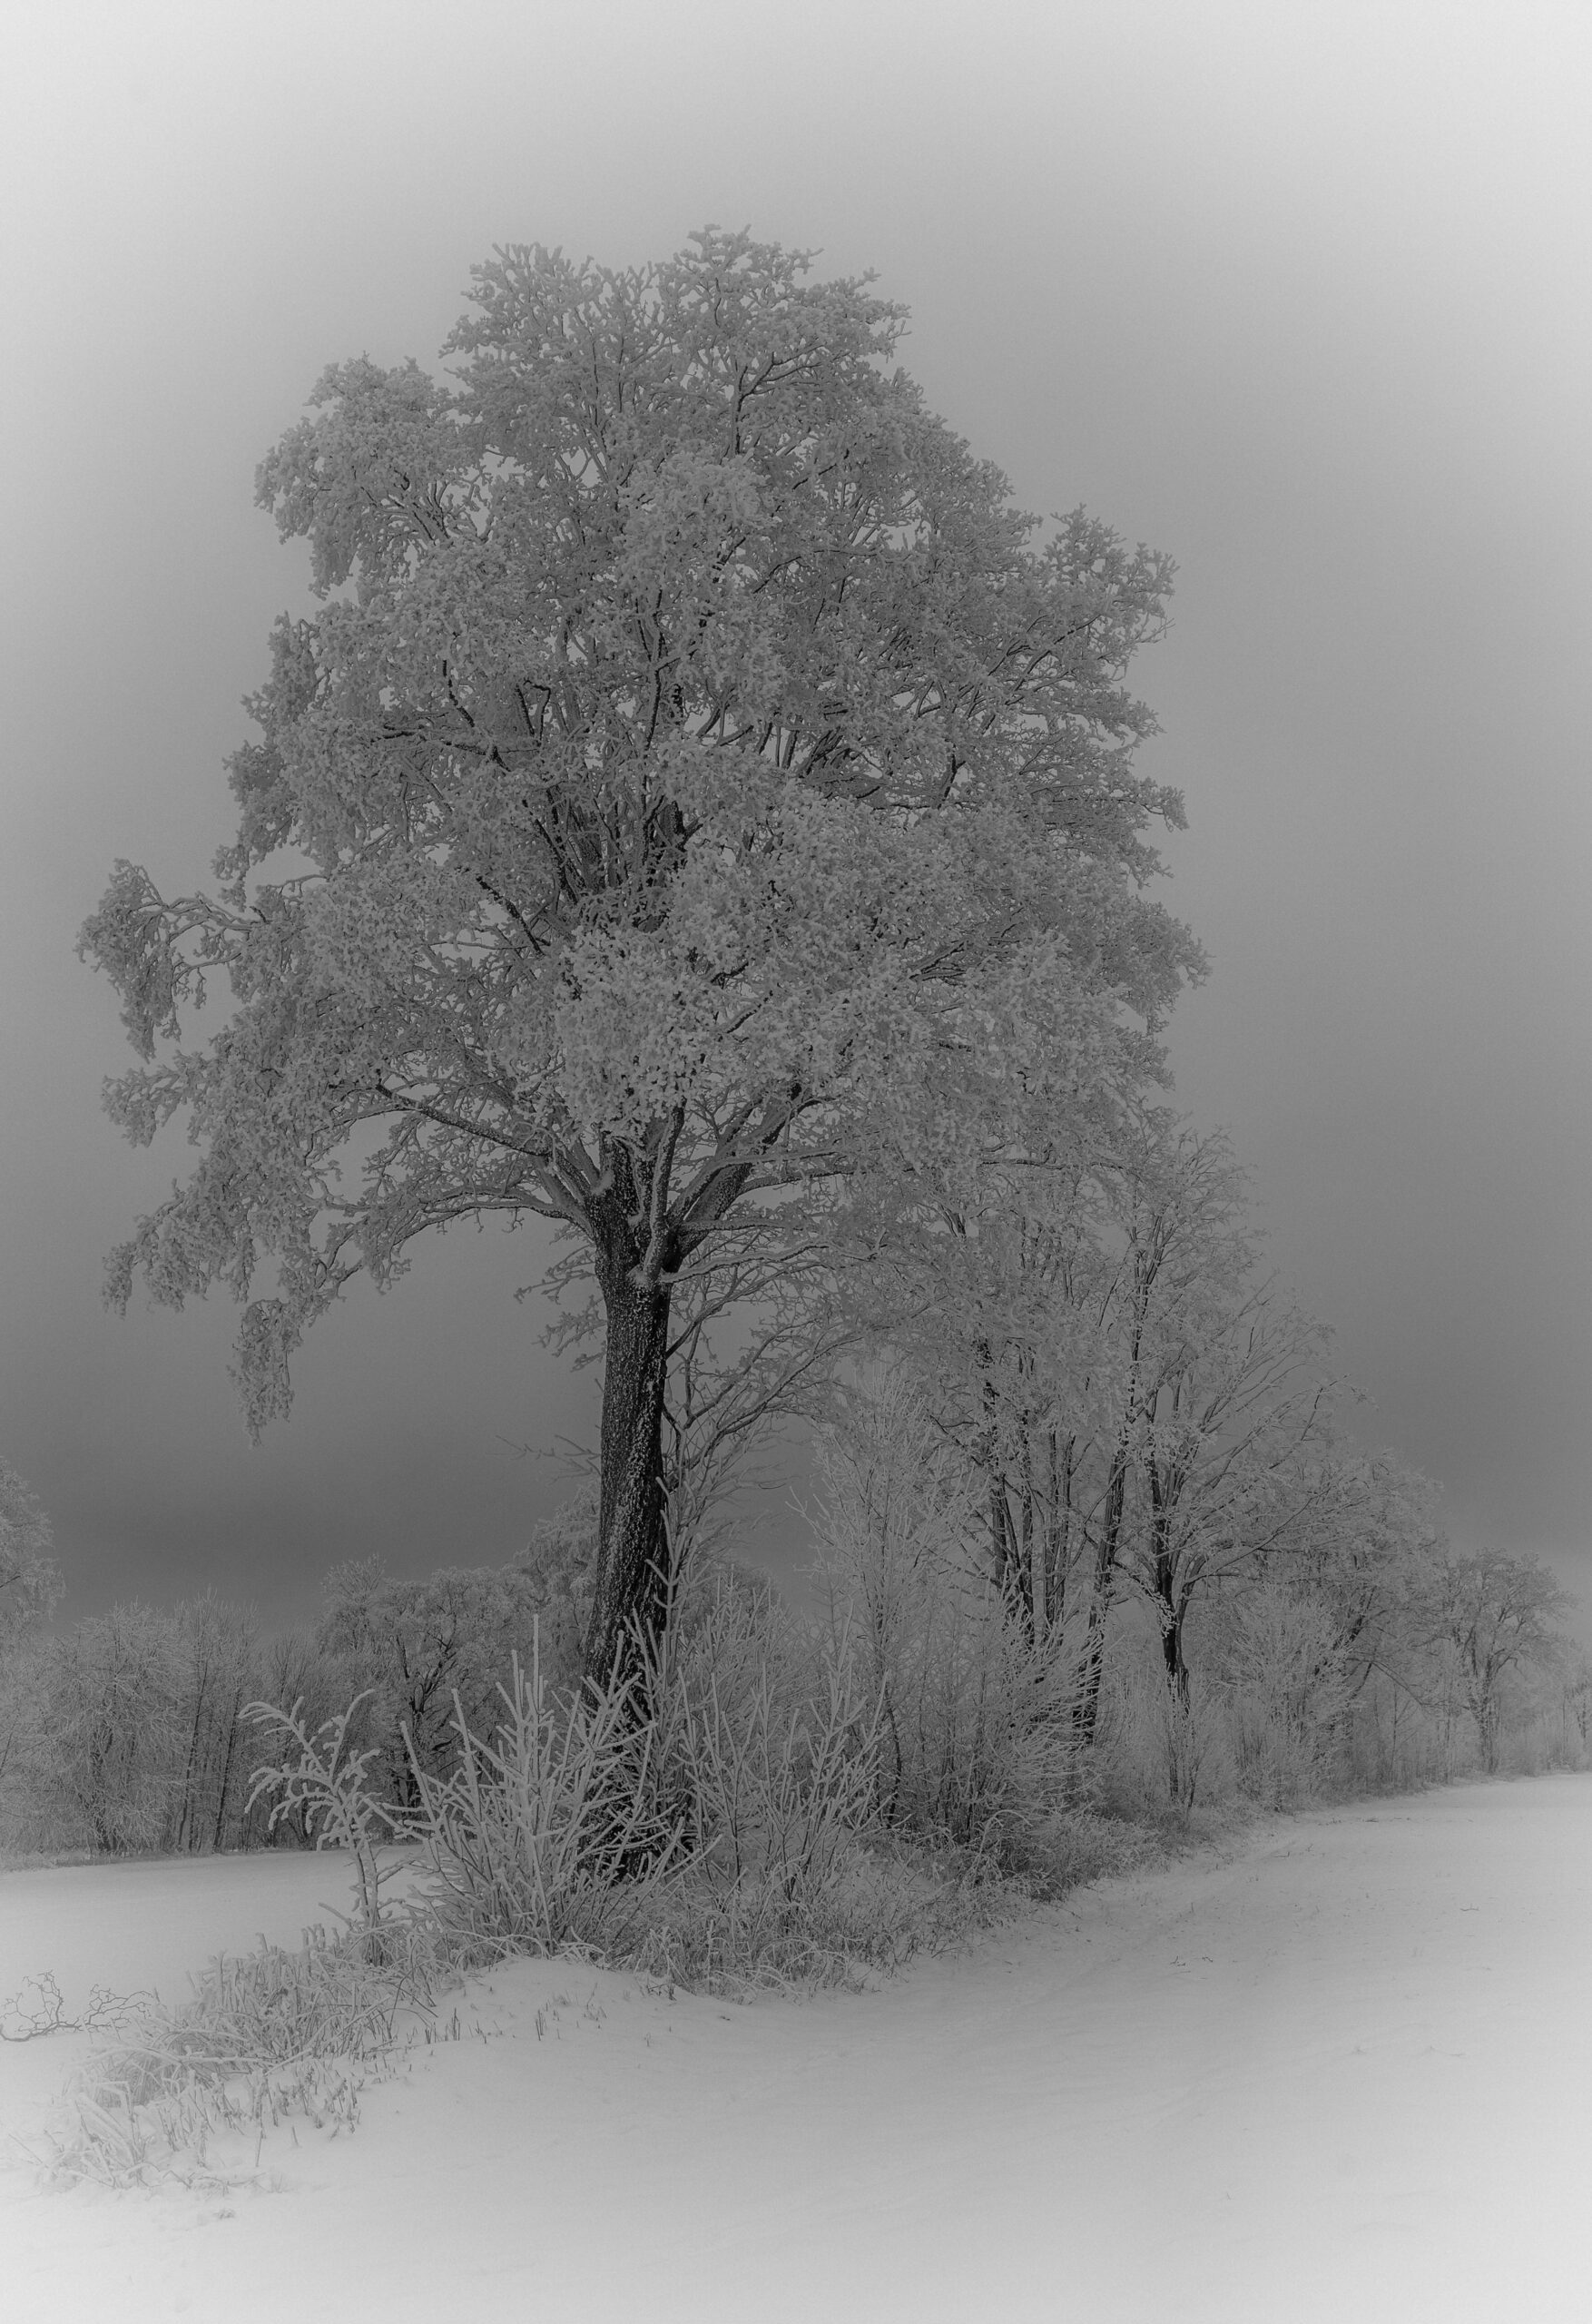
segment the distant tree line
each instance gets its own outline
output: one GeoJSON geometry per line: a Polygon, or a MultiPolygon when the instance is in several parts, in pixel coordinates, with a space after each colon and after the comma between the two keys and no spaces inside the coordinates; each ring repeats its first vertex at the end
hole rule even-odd
{"type": "Polygon", "coordinates": [[[542,1529],[523,1558],[501,1568],[446,1568],[420,1580],[393,1577],[376,1560],[337,1567],[327,1578],[320,1617],[312,1629],[264,1637],[253,1614],[210,1592],[167,1609],[129,1602],[52,1636],[42,1619],[60,1592],[41,1520],[28,1597],[32,1618],[11,1625],[0,1643],[0,1846],[18,1853],[201,1853],[304,1841],[303,1828],[290,1817],[268,1832],[269,1805],[249,1806],[253,1773],[273,1748],[273,1738],[248,1715],[251,1703],[300,1704],[311,1728],[362,1697],[349,1740],[377,1748],[373,1787],[394,1806],[413,1804],[417,1768],[440,1773],[451,1763],[461,1711],[477,1734],[493,1732],[516,1654],[527,1667],[536,1650],[555,1681],[575,1676],[595,1531],[590,1500],[577,1500],[542,1529]]]}
{"type": "MultiPolygon", "coordinates": [[[[1085,1803],[1157,1815],[1239,1792],[1272,1807],[1480,1771],[1587,1762],[1592,1665],[1564,1632],[1565,1594],[1539,1561],[1492,1551],[1458,1556],[1431,1521],[1431,1489],[1393,1459],[1321,1453],[1291,1541],[1228,1532],[1187,1599],[1175,1667],[1165,1649],[1167,1600],[1145,1554],[1157,1511],[1147,1486],[1119,1519],[1108,1464],[1104,1485],[1123,1561],[1116,1593],[1096,1621],[1091,1527],[1047,1577],[1048,1639],[1037,1641],[1031,1597],[998,1567],[1012,1547],[976,1465],[964,1462],[901,1368],[859,1384],[824,1438],[817,1571],[829,1622],[859,1643],[885,1710],[885,1820],[987,1844],[990,1827],[1085,1803]]],[[[457,1763],[460,1720],[477,1737],[495,1732],[516,1659],[567,1689],[578,1685],[596,1542],[595,1495],[577,1495],[511,1563],[398,1578],[373,1559],[332,1569],[314,1627],[266,1638],[252,1614],[209,1592],[168,1609],[127,1603],[52,1635],[44,1620],[60,1590],[37,1506],[5,1470],[0,1600],[25,1610],[0,1644],[0,1848],[14,1856],[182,1854],[307,1844],[301,1818],[250,1804],[254,1774],[280,1748],[278,1731],[250,1718],[252,1703],[298,1706],[310,1730],[358,1701],[349,1748],[374,1749],[369,1788],[387,1806],[414,1808],[421,1773],[445,1779],[457,1763]]],[[[748,1580],[722,1561],[703,1561],[677,1619],[684,1636],[726,1580],[748,1580]]]]}

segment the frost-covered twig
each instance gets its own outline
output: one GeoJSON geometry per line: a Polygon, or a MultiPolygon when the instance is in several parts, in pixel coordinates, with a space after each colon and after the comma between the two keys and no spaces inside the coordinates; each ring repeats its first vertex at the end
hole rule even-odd
{"type": "Polygon", "coordinates": [[[152,1997],[147,1994],[120,1995],[102,1985],[92,1986],[88,2004],[77,2017],[66,2017],[63,1994],[53,1974],[46,1972],[25,1979],[19,1991],[0,2004],[0,2040],[21,2043],[58,2033],[112,2030],[118,2027],[152,1997]]]}
{"type": "Polygon", "coordinates": [[[393,1868],[380,1866],[377,1851],[383,1844],[409,1836],[409,1818],[372,1797],[365,1784],[366,1768],[379,1753],[374,1745],[358,1752],[348,1749],[348,1731],[358,1709],[372,1689],[367,1689],[310,1735],[303,1722],[301,1697],[289,1712],[258,1700],[247,1706],[243,1715],[254,1724],[281,1728],[299,1748],[296,1766],[266,1766],[254,1770],[248,1807],[273,1791],[280,1791],[267,1827],[273,1831],[283,1816],[301,1807],[306,1832],[314,1834],[318,1849],[329,1842],[347,1848],[355,1863],[359,1909],[357,1926],[369,1933],[382,1924],[381,1888],[393,1868]]]}

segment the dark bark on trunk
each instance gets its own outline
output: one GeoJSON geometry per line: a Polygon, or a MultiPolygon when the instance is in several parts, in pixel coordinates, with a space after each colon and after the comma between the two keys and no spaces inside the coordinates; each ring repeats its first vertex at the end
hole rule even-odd
{"type": "Polygon", "coordinates": [[[91,1735],[88,1749],[89,1788],[95,1845],[103,1852],[113,1852],[108,1798],[108,1773],[111,1747],[110,1739],[103,1728],[91,1735]]]}
{"type": "Polygon", "coordinates": [[[662,1426],[671,1294],[666,1283],[649,1287],[634,1283],[624,1236],[618,1250],[598,1250],[596,1273],[606,1307],[606,1346],[601,1425],[599,1544],[595,1590],[585,1653],[585,1679],[599,1687],[627,1675],[636,1663],[635,1620],[656,1641],[668,1626],[670,1581],[662,1468],[662,1426]]]}
{"type": "Polygon", "coordinates": [[[1044,1551],[1046,1643],[1052,1636],[1059,1638],[1065,1626],[1071,1551],[1072,1485],[1075,1438],[1067,1437],[1064,1453],[1056,1429],[1048,1430],[1049,1498],[1044,1551]]]}
{"type": "Polygon", "coordinates": [[[1178,1561],[1174,1531],[1177,1502],[1181,1497],[1182,1481],[1175,1468],[1165,1473],[1155,1457],[1145,1463],[1152,1509],[1152,1571],[1162,1633],[1163,1656],[1168,1685],[1184,1709],[1190,1706],[1190,1679],[1184,1655],[1183,1639],[1189,1598],[1188,1588],[1179,1589],[1178,1561]]]}
{"type": "Polygon", "coordinates": [[[1128,1356],[1128,1392],[1108,1479],[1104,1524],[1097,1541],[1077,1725],[1081,1741],[1088,1748],[1093,1745],[1096,1730],[1105,1649],[1105,1623],[1111,1578],[1116,1563],[1125,1504],[1125,1490],[1130,1452],[1140,1411],[1138,1374],[1150,1278],[1145,1274],[1142,1260],[1135,1264],[1135,1302],[1128,1356]]]}
{"type": "Polygon", "coordinates": [[[997,1590],[1004,1600],[1007,1592],[1009,1567],[1012,1554],[1009,1521],[1004,1478],[992,1469],[989,1484],[988,1521],[990,1529],[992,1566],[997,1590]]]}
{"type": "Polygon", "coordinates": [[[1190,1678],[1184,1654],[1183,1637],[1186,1601],[1174,1603],[1168,1598],[1164,1600],[1161,1610],[1163,1658],[1168,1685],[1184,1709],[1190,1707],[1190,1678]]]}
{"type": "Polygon", "coordinates": [[[241,1691],[236,1689],[228,1716],[218,1804],[211,1840],[211,1852],[219,1851],[224,1843],[226,1817],[239,1730],[239,1723],[241,1708],[241,1691]]]}
{"type": "Polygon", "coordinates": [[[1019,1490],[1021,1511],[1021,1536],[1017,1571],[1019,1618],[1027,1645],[1031,1648],[1042,1643],[1046,1623],[1045,1583],[1042,1537],[1037,1539],[1031,1450],[1027,1424],[1024,1423],[1019,1443],[1019,1490]]]}
{"type": "Polygon", "coordinates": [[[192,1848],[197,1819],[197,1808],[194,1797],[194,1780],[208,1683],[208,1672],[201,1664],[197,1672],[194,1714],[183,1774],[179,1812],[174,1839],[175,1850],[180,1853],[192,1848]]]}
{"type": "MultiPolygon", "coordinates": [[[[997,1403],[994,1383],[986,1370],[982,1385],[984,1422],[974,1452],[975,1462],[985,1470],[988,1480],[988,1517],[993,1579],[1003,1600],[1007,1597],[1015,1546],[1007,1499],[1006,1481],[999,1456],[997,1403]]],[[[992,1359],[988,1343],[981,1341],[976,1346],[976,1358],[981,1366],[988,1366],[992,1359]]]]}
{"type": "Polygon", "coordinates": [[[1125,1508],[1129,1444],[1125,1433],[1115,1450],[1108,1482],[1103,1523],[1097,1541],[1078,1716],[1078,1732],[1085,1746],[1092,1746],[1096,1732],[1105,1651],[1105,1622],[1111,1578],[1115,1564],[1125,1508]]]}
{"type": "Polygon", "coordinates": [[[1154,1550],[1153,1572],[1162,1638],[1163,1657],[1168,1686],[1185,1707],[1188,1699],[1187,1674],[1183,1663],[1180,1613],[1174,1600],[1173,1561],[1168,1542],[1167,1519],[1152,1477],[1154,1550]]]}
{"type": "MultiPolygon", "coordinates": [[[[744,1159],[721,1170],[673,1211],[669,1205],[669,1179],[685,1109],[678,1105],[671,1116],[652,1124],[642,1144],[600,1140],[603,1176],[587,1198],[585,1218],[606,1319],[605,1362],[600,1440],[599,1538],[593,1606],[584,1651],[585,1680],[599,1689],[635,1671],[642,1638],[660,1641],[667,1629],[674,1584],[665,1519],[663,1436],[672,1285],[690,1255],[708,1240],[735,1206],[754,1166],[744,1159]]],[[[800,1084],[791,1084],[781,1105],[769,1107],[760,1137],[765,1148],[775,1143],[801,1094],[800,1084]]]]}
{"type": "Polygon", "coordinates": [[[895,1820],[904,1777],[904,1756],[892,1694],[887,1683],[883,1690],[884,1711],[894,1762],[894,1777],[888,1799],[881,1800],[882,1819],[888,1824],[895,1820]]]}

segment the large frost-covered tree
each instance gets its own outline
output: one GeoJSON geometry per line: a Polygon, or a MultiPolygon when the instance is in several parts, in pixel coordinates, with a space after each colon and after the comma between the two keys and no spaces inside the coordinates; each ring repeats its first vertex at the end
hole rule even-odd
{"type": "Polygon", "coordinates": [[[632,1618],[665,1620],[659,1432],[674,1283],[719,1236],[757,1220],[777,1242],[808,1192],[835,1189],[870,1161],[950,1174],[984,1143],[1022,1144],[1117,1076],[1132,1078],[1194,952],[1182,929],[1145,898],[1151,820],[1181,821],[1178,797],[1135,772],[1133,750],[1154,723],[1124,686],[1129,655],[1162,627],[1169,566],[1078,512],[1047,529],[1012,508],[1007,480],[933,416],[893,359],[905,315],[855,280],[810,283],[805,256],[710,229],[667,261],[620,272],[515,247],[479,269],[448,379],[359,359],[329,369],[258,478],[283,537],[308,540],[321,611],[276,626],[270,678],[249,706],[263,734],[231,762],[239,836],[217,859],[218,892],[165,900],[143,869],[122,862],[82,941],[116,984],[142,1066],[111,1088],[110,1110],[138,1143],[185,1109],[201,1155],[191,1177],[111,1260],[110,1295],[124,1305],[136,1275],[171,1305],[221,1281],[245,1303],[237,1370],[252,1426],[286,1409],[290,1354],[357,1272],[389,1284],[415,1236],[460,1219],[539,1214],[584,1239],[604,1313],[599,1551],[587,1668],[606,1670],[632,1618]],[[182,1021],[221,970],[237,1006],[208,1046],[182,1047],[182,1021]]]}

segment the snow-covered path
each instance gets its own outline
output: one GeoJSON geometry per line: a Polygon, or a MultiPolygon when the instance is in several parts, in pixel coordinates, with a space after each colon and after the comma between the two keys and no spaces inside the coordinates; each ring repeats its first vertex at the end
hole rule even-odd
{"type": "MultiPolygon", "coordinates": [[[[880,1993],[748,2007],[656,1992],[565,1962],[516,1964],[470,1987],[460,2041],[418,2051],[398,2080],[368,2089],[353,2135],[276,2132],[260,2159],[280,2191],[214,2195],[41,2191],[27,2170],[0,2171],[0,2309],[9,2324],[187,2316],[233,2324],[316,2315],[395,2319],[507,2313],[636,2319],[1069,2319],[1422,2324],[1422,2319],[1592,2319],[1592,1777],[1558,1777],[1358,1807],[1277,1825],[1233,1859],[1103,1886],[968,1957],[924,1963],[880,1993]]],[[[0,1997],[29,1970],[54,1965],[71,2004],[92,1980],[182,1991],[182,1969],[260,1930],[288,1941],[335,1889],[336,1861],[274,1858],[0,1876],[0,1997]]],[[[71,2064],[79,2036],[0,2049],[0,2129],[27,2131],[71,2064]]]]}

